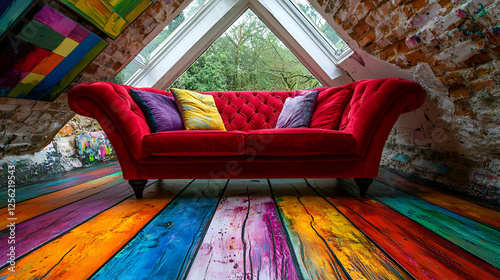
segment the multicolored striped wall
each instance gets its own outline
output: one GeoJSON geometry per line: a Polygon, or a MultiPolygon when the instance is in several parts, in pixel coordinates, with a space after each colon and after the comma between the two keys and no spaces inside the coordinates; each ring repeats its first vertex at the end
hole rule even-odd
{"type": "Polygon", "coordinates": [[[53,101],[66,87],[108,44],[108,43],[51,7],[38,2],[30,11],[4,38],[0,43],[0,59],[2,63],[0,70],[0,97],[22,98],[36,100],[53,101]]]}

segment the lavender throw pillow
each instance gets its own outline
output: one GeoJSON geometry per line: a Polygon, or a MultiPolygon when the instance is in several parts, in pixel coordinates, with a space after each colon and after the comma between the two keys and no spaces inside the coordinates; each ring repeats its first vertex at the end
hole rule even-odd
{"type": "Polygon", "coordinates": [[[158,132],[176,130],[184,130],[183,121],[174,98],[159,94],[143,91],[130,89],[130,93],[135,102],[136,102],[146,117],[146,120],[152,132],[158,132]]]}
{"type": "Polygon", "coordinates": [[[305,128],[309,127],[311,119],[315,106],[317,96],[319,92],[317,89],[313,91],[305,92],[301,92],[301,95],[298,95],[292,98],[290,97],[286,99],[282,110],[278,118],[276,128],[305,128]]]}

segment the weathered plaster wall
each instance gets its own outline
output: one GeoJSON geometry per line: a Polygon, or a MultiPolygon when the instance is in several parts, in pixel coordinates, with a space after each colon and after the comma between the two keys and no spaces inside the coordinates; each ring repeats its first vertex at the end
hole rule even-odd
{"type": "MultiPolygon", "coordinates": [[[[40,151],[49,144],[58,132],[74,115],[67,105],[67,95],[63,92],[53,103],[49,102],[0,97],[0,159],[5,155],[26,154],[40,151]]],[[[108,38],[109,45],[72,83],[67,90],[80,83],[99,80],[104,81],[110,81],[123,67],[129,63],[142,48],[146,45],[174,18],[179,14],[184,7],[188,5],[191,0],[163,0],[157,1],[151,6],[118,37],[114,41],[108,38]]],[[[107,38],[100,31],[89,25],[83,20],[54,1],[48,0],[49,4],[80,23],[93,32],[107,38]]]]}
{"type": "Polygon", "coordinates": [[[404,117],[391,134],[382,158],[382,163],[401,170],[443,183],[453,189],[482,198],[499,201],[500,147],[499,65],[500,61],[500,1],[488,0],[351,0],[344,1],[329,0],[313,0],[313,5],[320,9],[333,26],[355,51],[355,55],[340,65],[356,79],[392,76],[399,76],[417,81],[426,89],[427,101],[421,109],[404,117]]]}

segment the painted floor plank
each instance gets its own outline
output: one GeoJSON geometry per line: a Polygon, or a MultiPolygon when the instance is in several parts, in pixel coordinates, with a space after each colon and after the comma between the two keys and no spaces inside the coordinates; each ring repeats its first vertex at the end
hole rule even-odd
{"type": "MultiPolygon", "coordinates": [[[[19,257],[68,231],[110,207],[133,195],[133,190],[126,181],[119,184],[94,195],[41,215],[37,217],[16,225],[16,254],[19,259],[19,257]]],[[[0,252],[7,252],[9,245],[6,241],[0,244],[0,252]]],[[[0,232],[0,241],[7,237],[10,231],[7,229],[0,232]]]]}
{"type": "Polygon", "coordinates": [[[276,211],[276,206],[272,198],[267,180],[230,180],[222,199],[217,209],[201,246],[191,266],[187,279],[195,280],[206,279],[300,279],[295,268],[291,253],[287,243],[283,228],[276,211]]]}
{"type": "Polygon", "coordinates": [[[135,280],[144,279],[182,279],[199,245],[217,205],[227,180],[197,180],[191,184],[164,209],[122,250],[94,275],[91,279],[124,279],[131,278],[135,280]]]}
{"type": "MultiPolygon", "coordinates": [[[[110,162],[112,163],[101,164],[68,172],[59,177],[16,187],[16,201],[17,203],[43,195],[67,188],[100,178],[107,175],[121,171],[119,164],[116,162],[110,162]]],[[[2,199],[0,202],[0,208],[7,207],[7,199],[2,199]]],[[[2,190],[0,193],[0,197],[7,197],[7,190],[2,190]]]]}
{"type": "MultiPolygon", "coordinates": [[[[370,187],[368,194],[377,201],[379,201],[436,233],[442,237],[448,240],[482,259],[496,268],[500,268],[500,231],[494,229],[476,221],[460,215],[438,206],[393,188],[388,188],[388,186],[375,180],[370,187]]],[[[345,180],[354,186],[355,184],[353,180],[345,180]]]]}
{"type": "Polygon", "coordinates": [[[270,179],[274,194],[290,237],[303,274],[308,279],[364,279],[413,279],[409,275],[382,251],[333,206],[323,198],[318,196],[303,179],[270,179]]]}
{"type": "Polygon", "coordinates": [[[402,266],[416,279],[475,279],[479,280],[494,279],[500,279],[500,272],[475,256],[460,248],[412,220],[403,216],[385,205],[370,198],[359,198],[359,189],[335,179],[307,179],[308,183],[347,217],[353,223],[402,266]]]}
{"type": "Polygon", "coordinates": [[[500,216],[498,211],[457,197],[453,195],[441,192],[415,183],[409,181],[393,172],[389,172],[388,170],[381,169],[377,178],[377,180],[388,185],[426,201],[439,206],[463,216],[476,220],[500,229],[500,216]]]}
{"type": "MultiPolygon", "coordinates": [[[[145,255],[156,257],[150,259],[137,255],[141,263],[147,263],[161,254],[165,264],[181,279],[189,273],[189,279],[199,279],[200,270],[209,279],[335,279],[329,267],[333,261],[339,261],[340,274],[354,266],[364,269],[367,275],[351,273],[341,276],[345,279],[368,279],[380,276],[380,267],[376,262],[366,261],[367,257],[357,252],[360,257],[345,260],[335,250],[342,250],[344,255],[354,250],[344,244],[354,243],[358,247],[366,241],[345,234],[340,231],[350,232],[353,225],[373,241],[388,255],[418,279],[499,279],[500,271],[475,255],[457,246],[463,241],[479,251],[483,251],[482,237],[467,232],[462,241],[440,237],[448,226],[450,232],[462,230],[454,224],[462,221],[454,216],[473,218],[486,228],[486,221],[474,217],[474,206],[454,200],[454,196],[434,198],[432,190],[423,192],[418,185],[406,185],[409,189],[396,190],[377,181],[390,194],[378,193],[377,187],[370,186],[368,194],[375,190],[375,196],[364,199],[358,197],[358,190],[351,180],[341,180],[338,188],[325,185],[322,190],[315,185],[316,180],[308,180],[313,189],[307,186],[308,193],[298,188],[281,196],[296,199],[286,202],[297,207],[295,219],[287,220],[283,211],[283,224],[266,180],[234,180],[236,193],[226,192],[215,212],[212,221],[204,237],[205,227],[199,226],[196,233],[185,234],[198,217],[186,210],[193,206],[202,213],[200,201],[167,202],[174,197],[176,192],[164,195],[166,199],[150,193],[145,200],[139,201],[132,197],[119,203],[118,195],[130,196],[132,190],[119,176],[100,187],[101,191],[87,191],[92,182],[74,193],[80,197],[56,206],[28,209],[36,215],[16,226],[16,236],[19,243],[22,226],[32,223],[30,231],[18,245],[41,242],[47,242],[16,261],[16,274],[10,274],[5,268],[1,273],[0,279],[87,279],[106,265],[137,237],[136,247],[145,255]],[[159,221],[155,232],[138,234],[165,211],[170,212],[171,219],[164,217],[163,224],[159,221]],[[396,211],[396,208],[419,209],[414,218],[422,219],[421,224],[396,211]],[[393,199],[390,195],[398,197],[412,196],[413,200],[397,201],[391,207],[381,199],[393,199]],[[189,251],[184,246],[184,256],[174,257],[181,244],[188,244],[191,239],[189,251]],[[316,200],[324,200],[332,209],[323,216],[322,204],[316,200]],[[170,237],[170,246],[157,246],[156,242],[170,237]],[[36,239],[60,230],[52,240],[36,239]],[[441,212],[431,207],[432,203],[443,207],[441,212]],[[195,265],[192,258],[206,260],[195,265]],[[351,223],[340,220],[339,215],[347,218],[351,223]],[[462,207],[472,214],[458,212],[462,207]],[[332,229],[320,226],[334,224],[332,229]],[[441,205],[438,199],[447,200],[441,205]],[[322,242],[329,246],[317,246],[322,242]],[[441,219],[440,226],[434,224],[441,219]],[[123,194],[118,191],[123,186],[123,194]],[[290,231],[295,227],[301,230],[290,231]]],[[[118,277],[112,276],[119,268],[115,266],[107,279],[139,279],[148,276],[148,272],[140,272],[128,262],[121,260],[122,266],[127,263],[132,269],[118,277]]],[[[53,196],[44,194],[37,203],[44,205],[43,199],[50,205],[58,198],[64,200],[65,196],[53,196]]],[[[160,279],[170,279],[159,264],[157,270],[160,279]]],[[[41,182],[48,188],[59,188],[55,183],[41,182]]],[[[180,182],[187,186],[189,181],[169,180],[163,183],[180,182]]],[[[499,212],[492,212],[483,216],[499,217],[499,212]]],[[[79,172],[78,180],[85,176],[95,174],[79,172]]],[[[283,209],[283,203],[277,195],[276,199],[283,209]]],[[[497,236],[487,236],[494,243],[497,236]]],[[[384,278],[391,278],[391,274],[383,274],[384,278]]],[[[194,180],[194,185],[204,180],[194,180]]]]}
{"type": "MultiPolygon", "coordinates": [[[[41,196],[16,204],[15,211],[15,222],[18,224],[45,213],[64,206],[84,198],[100,192],[119,183],[123,182],[121,171],[94,180],[77,185],[73,187],[61,190],[41,196]]],[[[9,221],[6,219],[10,217],[6,207],[0,210],[0,228],[5,228],[9,221]]]]}
{"type": "Polygon", "coordinates": [[[165,180],[155,183],[148,187],[144,192],[145,199],[138,200],[132,197],[105,211],[83,224],[31,253],[17,262],[15,272],[11,272],[6,268],[0,272],[0,279],[39,279],[43,278],[76,280],[89,278],[96,271],[134,236],[148,222],[160,211],[179,193],[189,184],[189,180],[165,180]]]}

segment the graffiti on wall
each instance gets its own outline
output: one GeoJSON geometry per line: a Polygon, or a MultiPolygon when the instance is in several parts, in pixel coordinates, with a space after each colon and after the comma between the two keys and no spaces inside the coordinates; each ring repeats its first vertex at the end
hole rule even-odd
{"type": "Polygon", "coordinates": [[[41,151],[30,155],[25,155],[19,156],[11,155],[3,157],[0,161],[0,185],[5,186],[5,180],[9,177],[6,176],[9,164],[16,166],[16,174],[17,184],[22,184],[30,182],[37,181],[59,175],[79,167],[92,165],[96,163],[115,158],[112,146],[103,131],[96,132],[84,132],[66,137],[57,137],[41,151]]]}
{"type": "Polygon", "coordinates": [[[90,164],[96,161],[103,160],[112,155],[113,149],[106,135],[101,131],[96,132],[83,133],[76,136],[75,141],[79,156],[83,164],[90,164]]]}

